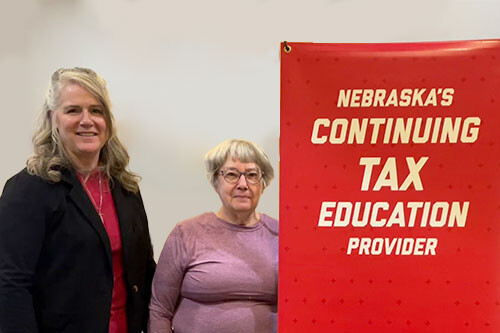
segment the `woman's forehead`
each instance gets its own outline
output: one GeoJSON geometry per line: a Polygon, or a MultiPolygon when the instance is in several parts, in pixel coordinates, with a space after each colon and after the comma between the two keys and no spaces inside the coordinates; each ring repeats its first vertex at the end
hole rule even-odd
{"type": "Polygon", "coordinates": [[[70,82],[64,85],[60,88],[59,99],[59,103],[61,106],[74,104],[77,105],[83,103],[94,105],[101,106],[101,104],[96,96],[93,95],[87,88],[75,83],[70,82]]]}
{"type": "Polygon", "coordinates": [[[239,169],[239,168],[247,170],[250,169],[254,169],[258,168],[258,166],[255,162],[251,161],[246,162],[242,162],[239,158],[235,157],[235,158],[227,158],[223,166],[225,168],[232,168],[239,169]]]}

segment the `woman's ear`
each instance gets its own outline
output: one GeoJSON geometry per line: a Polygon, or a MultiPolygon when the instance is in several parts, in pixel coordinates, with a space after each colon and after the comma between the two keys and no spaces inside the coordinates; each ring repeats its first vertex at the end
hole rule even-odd
{"type": "Polygon", "coordinates": [[[220,195],[219,190],[219,186],[218,179],[216,179],[213,185],[213,187],[216,193],[220,195]]]}

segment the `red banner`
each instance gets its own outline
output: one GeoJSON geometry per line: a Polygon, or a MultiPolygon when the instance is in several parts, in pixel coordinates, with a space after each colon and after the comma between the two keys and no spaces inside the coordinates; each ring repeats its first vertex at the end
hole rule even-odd
{"type": "Polygon", "coordinates": [[[280,222],[279,331],[287,332],[500,332],[500,144],[499,140],[500,88],[500,40],[457,42],[385,44],[331,44],[291,43],[282,46],[281,65],[280,222]]]}

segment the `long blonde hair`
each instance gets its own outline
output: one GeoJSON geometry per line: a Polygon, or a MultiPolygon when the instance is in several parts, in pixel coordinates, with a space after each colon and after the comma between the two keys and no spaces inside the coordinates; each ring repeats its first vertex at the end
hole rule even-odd
{"type": "Polygon", "coordinates": [[[52,126],[51,113],[58,107],[61,89],[67,84],[76,84],[88,90],[102,105],[107,126],[107,140],[100,152],[99,164],[110,179],[118,181],[128,191],[135,193],[139,191],[138,182],[141,178],[128,170],[129,156],[126,149],[117,136],[114,118],[111,112],[111,104],[105,80],[91,69],[74,67],[67,69],[63,68],[56,71],[51,77],[42,110],[39,116],[38,126],[34,133],[32,140],[33,144],[33,154],[27,159],[27,169],[29,173],[51,182],[59,182],[61,178],[61,170],[65,168],[74,168],[61,142],[58,130],[52,126]]]}

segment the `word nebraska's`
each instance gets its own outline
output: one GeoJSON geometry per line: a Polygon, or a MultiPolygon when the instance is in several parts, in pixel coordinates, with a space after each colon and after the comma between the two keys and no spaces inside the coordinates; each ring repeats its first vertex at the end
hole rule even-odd
{"type": "Polygon", "coordinates": [[[383,89],[341,89],[338,96],[337,107],[389,107],[412,107],[419,106],[423,107],[432,106],[450,106],[453,101],[454,88],[433,88],[429,89],[423,88],[406,88],[401,90],[395,89],[389,90],[383,89]]]}
{"type": "Polygon", "coordinates": [[[336,202],[324,201],[321,206],[318,227],[346,227],[350,225],[354,227],[365,227],[369,225],[372,227],[433,227],[465,227],[466,223],[469,206],[469,202],[446,202],[442,201],[433,203],[429,202],[397,202],[393,207],[387,202],[363,202],[336,202]]]}

